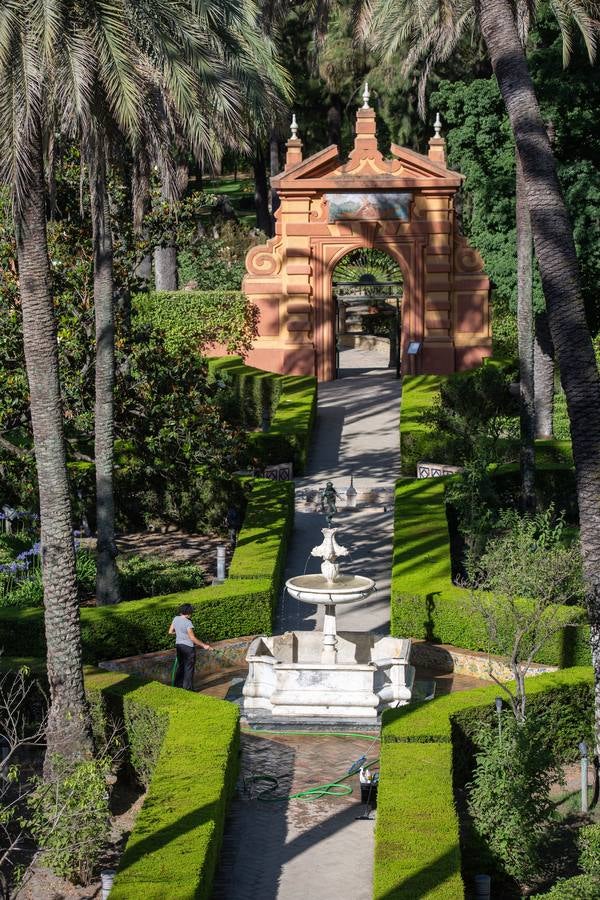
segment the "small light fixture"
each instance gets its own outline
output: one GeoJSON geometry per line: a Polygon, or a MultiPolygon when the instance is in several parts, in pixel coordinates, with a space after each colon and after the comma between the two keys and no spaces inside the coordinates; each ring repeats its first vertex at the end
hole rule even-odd
{"type": "Polygon", "coordinates": [[[353,484],[353,476],[351,476],[350,482],[350,486],[346,490],[346,505],[353,508],[356,507],[357,497],[357,492],[353,484]]]}

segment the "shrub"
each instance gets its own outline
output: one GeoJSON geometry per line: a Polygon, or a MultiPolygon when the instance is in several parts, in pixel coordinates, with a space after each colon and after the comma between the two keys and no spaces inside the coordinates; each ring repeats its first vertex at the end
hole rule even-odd
{"type": "Polygon", "coordinates": [[[579,861],[581,868],[586,874],[600,878],[600,824],[592,824],[581,828],[578,835],[578,843],[580,852],[579,861]]]}
{"type": "Polygon", "coordinates": [[[188,590],[204,585],[204,577],[202,569],[193,564],[164,559],[151,558],[134,555],[118,559],[118,568],[121,593],[124,600],[132,600],[188,590]]]}
{"type": "Polygon", "coordinates": [[[507,873],[520,882],[529,881],[542,872],[543,854],[554,813],[554,805],[550,798],[550,787],[558,771],[555,749],[540,738],[539,727],[534,717],[520,723],[511,714],[502,716],[502,731],[501,736],[494,726],[482,726],[476,734],[477,751],[475,773],[469,786],[469,806],[477,831],[507,873]]]}
{"type": "Polygon", "coordinates": [[[235,357],[217,357],[208,360],[209,378],[212,382],[219,381],[230,391],[231,397],[230,405],[225,407],[229,417],[247,427],[261,427],[265,413],[270,420],[275,413],[284,380],[282,376],[244,364],[242,358],[235,357]]]}
{"type": "Polygon", "coordinates": [[[257,333],[258,309],[238,290],[197,290],[193,291],[158,292],[137,295],[133,300],[134,311],[139,322],[150,325],[163,333],[167,352],[174,355],[189,352],[195,352],[211,344],[220,344],[226,346],[229,352],[248,352],[257,333]]]}
{"type": "Polygon", "coordinates": [[[547,893],[533,895],[537,898],[547,898],[547,900],[600,900],[600,883],[597,878],[589,875],[581,875],[570,878],[560,879],[547,893]]]}
{"type": "Polygon", "coordinates": [[[58,768],[55,780],[49,783],[35,778],[35,790],[27,797],[28,817],[28,826],[34,838],[43,852],[42,861],[58,876],[86,885],[91,879],[108,841],[110,828],[110,816],[107,786],[108,765],[106,761],[91,760],[80,763],[72,770],[58,768]]]}
{"type": "Polygon", "coordinates": [[[101,691],[110,701],[123,709],[130,748],[140,741],[136,732],[142,720],[142,745],[149,747],[149,727],[156,726],[156,753],[153,760],[146,750],[139,756],[132,752],[132,762],[136,767],[142,759],[142,770],[137,770],[141,781],[150,776],[147,794],[119,863],[111,900],[147,900],[164,897],[175,900],[209,899],[222,836],[227,804],[233,792],[237,775],[239,740],[238,710],[235,705],[206,696],[174,689],[128,676],[103,673],[89,675],[86,680],[88,690],[101,691]]]}
{"type": "Polygon", "coordinates": [[[5,564],[10,563],[15,560],[19,553],[26,551],[31,546],[32,540],[30,536],[24,533],[20,533],[14,534],[10,533],[0,533],[0,564],[5,564]]]}

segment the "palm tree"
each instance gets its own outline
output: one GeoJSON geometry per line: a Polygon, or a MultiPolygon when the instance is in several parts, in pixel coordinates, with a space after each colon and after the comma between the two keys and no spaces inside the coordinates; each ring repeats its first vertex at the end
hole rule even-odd
{"type": "Polygon", "coordinates": [[[40,11],[17,0],[7,0],[0,8],[0,173],[3,182],[12,189],[22,311],[25,358],[30,391],[30,403],[39,491],[48,677],[51,703],[47,728],[46,773],[51,774],[54,753],[73,760],[84,758],[92,749],[91,732],[83,682],[78,598],[69,491],[67,476],[55,317],[50,286],[50,270],[47,247],[43,150],[43,120],[45,96],[42,74],[34,63],[42,60],[42,49],[30,24],[41,26],[37,36],[45,34],[40,11]],[[27,22],[28,14],[34,19],[37,10],[38,20],[27,22]]]}
{"type": "MultiPolygon", "coordinates": [[[[97,520],[97,575],[96,598],[99,604],[119,602],[114,520],[113,475],[114,413],[113,409],[114,365],[113,253],[107,187],[106,134],[122,129],[142,158],[151,152],[161,164],[163,197],[170,202],[180,198],[188,182],[187,145],[191,146],[197,155],[214,155],[218,146],[220,130],[229,135],[242,132],[246,100],[251,108],[265,105],[274,81],[283,79],[267,48],[254,51],[257,38],[252,18],[241,14],[238,5],[220,3],[204,4],[199,16],[193,6],[172,2],[160,7],[164,30],[160,32],[143,17],[136,14],[137,6],[125,11],[120,26],[128,48],[125,95],[103,70],[102,58],[89,48],[90,70],[96,74],[93,94],[94,102],[78,111],[81,132],[87,135],[94,244],[94,287],[96,322],[96,393],[95,420],[97,520]],[[185,38],[174,48],[172,39],[185,24],[185,38]],[[143,152],[140,135],[144,137],[143,152]]],[[[172,290],[177,288],[176,246],[174,241],[155,251],[157,289],[172,290]]],[[[154,11],[153,24],[160,10],[156,0],[147,0],[146,9],[154,11]]],[[[85,36],[83,21],[76,24],[85,36]]]]}
{"type": "MultiPolygon", "coordinates": [[[[570,419],[578,498],[583,562],[586,579],[586,600],[591,632],[591,647],[596,687],[596,744],[600,753],[600,382],[580,288],[578,265],[572,231],[549,138],[543,122],[515,18],[515,9],[510,0],[459,0],[454,2],[389,0],[377,0],[373,22],[383,49],[397,49],[401,40],[412,46],[407,65],[425,59],[426,72],[453,53],[466,26],[479,25],[506,108],[522,170],[534,244],[547,308],[549,328],[556,355],[570,419]]],[[[555,0],[551,3],[563,34],[563,53],[568,57],[574,25],[580,29],[590,56],[594,57],[598,3],[579,0],[555,0]]]]}
{"type": "MultiPolygon", "coordinates": [[[[6,0],[0,7],[0,176],[13,190],[26,362],[31,394],[31,408],[40,498],[47,660],[51,705],[47,736],[46,770],[51,773],[54,753],[78,760],[91,752],[91,735],[83,685],[77,588],[63,429],[56,332],[46,238],[43,146],[46,135],[59,116],[70,126],[76,121],[86,133],[95,121],[95,103],[100,92],[122,132],[135,135],[139,127],[139,68],[144,63],[160,73],[161,87],[172,98],[193,145],[203,144],[212,112],[228,121],[241,114],[240,103],[233,89],[238,62],[233,58],[206,79],[200,78],[212,53],[203,24],[228,14],[222,3],[203,4],[199,14],[178,0],[111,0],[81,4],[76,0],[64,0],[50,5],[34,0],[6,0]],[[202,91],[208,81],[221,87],[221,101],[207,110],[202,91]]],[[[105,202],[105,163],[91,163],[95,248],[98,281],[97,322],[100,334],[101,367],[111,368],[112,292],[108,290],[110,245],[105,202]]],[[[108,457],[98,465],[101,472],[113,467],[109,424],[103,443],[108,457]]],[[[107,402],[96,414],[112,416],[109,380],[100,390],[107,402]]],[[[255,66],[252,90],[258,93],[261,75],[255,66]]],[[[98,139],[94,148],[101,157],[103,145],[98,139]]],[[[260,60],[265,52],[258,46],[255,58],[260,60]]]]}

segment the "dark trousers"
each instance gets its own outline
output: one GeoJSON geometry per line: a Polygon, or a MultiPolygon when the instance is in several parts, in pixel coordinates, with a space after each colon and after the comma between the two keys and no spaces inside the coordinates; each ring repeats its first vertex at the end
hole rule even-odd
{"type": "Polygon", "coordinates": [[[174,682],[175,687],[181,687],[187,690],[193,690],[193,680],[195,667],[196,651],[195,646],[190,646],[182,644],[176,644],[177,662],[177,667],[174,682]]]}

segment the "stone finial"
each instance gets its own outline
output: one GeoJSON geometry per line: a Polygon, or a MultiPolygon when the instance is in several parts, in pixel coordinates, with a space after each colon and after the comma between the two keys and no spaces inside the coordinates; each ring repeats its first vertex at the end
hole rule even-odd
{"type": "Polygon", "coordinates": [[[431,160],[446,167],[445,140],[441,137],[442,121],[439,112],[437,112],[434,124],[434,136],[429,139],[429,148],[428,155],[431,160]]]}
{"type": "Polygon", "coordinates": [[[363,94],[362,96],[363,102],[362,109],[370,109],[369,105],[370,93],[367,80],[365,83],[363,94]]]}
{"type": "Polygon", "coordinates": [[[285,170],[302,162],[302,143],[298,136],[298,125],[295,114],[293,112],[290,127],[291,135],[286,144],[286,157],[285,170]]]}

